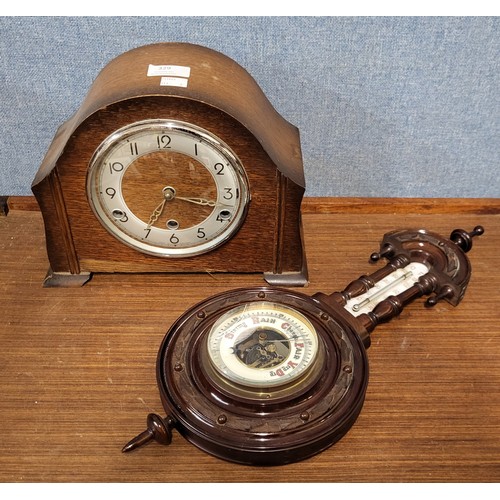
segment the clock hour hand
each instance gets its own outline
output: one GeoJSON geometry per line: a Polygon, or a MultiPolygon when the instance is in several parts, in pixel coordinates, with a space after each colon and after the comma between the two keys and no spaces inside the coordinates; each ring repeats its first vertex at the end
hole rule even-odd
{"type": "Polygon", "coordinates": [[[151,215],[147,225],[147,229],[150,229],[152,225],[156,222],[163,212],[165,205],[167,201],[171,201],[175,196],[175,191],[173,187],[168,186],[162,189],[164,198],[161,203],[157,206],[151,215]]]}
{"type": "Polygon", "coordinates": [[[167,200],[165,198],[155,209],[151,215],[148,222],[147,227],[147,229],[150,229],[153,224],[155,223],[162,213],[167,200]]]}

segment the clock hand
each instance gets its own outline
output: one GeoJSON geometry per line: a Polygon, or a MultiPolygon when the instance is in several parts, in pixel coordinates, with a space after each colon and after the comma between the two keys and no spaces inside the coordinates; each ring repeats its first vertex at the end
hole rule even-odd
{"type": "Polygon", "coordinates": [[[207,200],[202,198],[190,197],[183,197],[177,196],[176,199],[177,199],[204,206],[208,206],[212,207],[216,206],[216,202],[211,200],[207,200]]]}
{"type": "Polygon", "coordinates": [[[168,186],[162,189],[164,198],[162,202],[157,206],[151,215],[147,225],[147,229],[150,229],[152,225],[156,222],[163,212],[166,202],[173,200],[175,196],[175,192],[174,188],[168,186]]]}
{"type": "Polygon", "coordinates": [[[167,200],[166,197],[155,209],[151,215],[148,222],[147,227],[147,229],[150,229],[153,224],[155,223],[162,213],[167,200]]]}

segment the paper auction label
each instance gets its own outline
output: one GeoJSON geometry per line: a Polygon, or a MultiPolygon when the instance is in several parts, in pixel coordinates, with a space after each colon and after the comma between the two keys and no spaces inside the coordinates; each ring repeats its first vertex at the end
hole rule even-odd
{"type": "Polygon", "coordinates": [[[189,78],[190,74],[190,67],[173,65],[155,65],[149,64],[148,69],[147,76],[172,76],[185,78],[189,78]]]}

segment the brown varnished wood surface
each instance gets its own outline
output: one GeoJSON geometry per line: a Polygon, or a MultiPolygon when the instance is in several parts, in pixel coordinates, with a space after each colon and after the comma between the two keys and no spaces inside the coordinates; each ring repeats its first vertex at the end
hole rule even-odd
{"type": "Polygon", "coordinates": [[[191,99],[201,103],[208,103],[225,112],[247,127],[250,133],[254,134],[281,171],[296,183],[303,186],[304,178],[298,130],[277,113],[256,82],[247,71],[225,55],[201,46],[183,43],[159,43],[136,48],[124,53],[108,63],[97,76],[87,95],[79,109],[71,118],[60,127],[35,179],[34,184],[38,183],[53,167],[70,136],[83,121],[98,110],[118,102],[145,96],[172,96],[191,99]],[[185,87],[160,85],[160,76],[151,77],[146,75],[150,64],[157,65],[177,65],[190,68],[189,84],[185,87]]]}
{"type": "Polygon", "coordinates": [[[456,309],[442,302],[433,309],[424,309],[422,300],[410,305],[397,319],[376,329],[369,352],[370,378],[365,405],[355,425],[342,440],[327,451],[304,462],[281,467],[261,468],[228,464],[199,451],[174,432],[173,445],[164,448],[154,443],[129,454],[121,454],[121,446],[144,428],[147,412],[163,413],[155,379],[156,352],[167,329],[185,309],[215,293],[233,288],[263,284],[259,275],[96,275],[84,288],[44,289],[41,285],[47,266],[42,218],[30,199],[10,199],[8,217],[0,217],[0,288],[2,320],[0,324],[0,482],[75,481],[196,482],[355,481],[449,481],[496,482],[500,480],[500,372],[499,291],[500,205],[498,200],[414,200],[324,199],[306,199],[304,203],[304,234],[311,282],[305,293],[338,291],[359,275],[376,269],[367,260],[386,231],[417,225],[447,235],[458,226],[469,230],[481,223],[487,232],[475,241],[470,256],[473,272],[465,299],[456,309]]]}
{"type": "MultiPolygon", "coordinates": [[[[305,280],[298,212],[305,184],[298,129],[277,113],[254,79],[234,61],[222,54],[201,46],[183,43],[159,43],[136,48],[120,55],[105,66],[96,78],[80,107],[72,117],[59,127],[34,179],[32,189],[42,209],[46,226],[46,237],[52,271],[56,273],[121,272],[229,271],[234,272],[251,272],[255,270],[271,274],[288,274],[288,282],[305,280]],[[240,159],[249,176],[251,202],[245,222],[236,235],[216,251],[200,255],[196,259],[160,260],[148,255],[140,254],[118,242],[100,226],[90,212],[85,189],[88,165],[101,141],[122,126],[141,120],[158,118],[179,120],[197,124],[221,137],[240,159]],[[184,85],[163,85],[159,74],[150,75],[150,66],[184,67],[184,85]],[[264,219],[274,240],[272,245],[258,237],[264,219]]],[[[129,193],[128,200],[142,198],[142,193],[129,193]]]]}
{"type": "MultiPolygon", "coordinates": [[[[265,272],[300,272],[302,268],[302,256],[297,217],[304,189],[290,181],[284,182],[283,177],[254,136],[237,121],[213,107],[187,99],[168,97],[149,96],[137,100],[117,103],[100,110],[87,119],[69,139],[54,169],[42,180],[34,182],[33,189],[44,214],[51,267],[54,272],[162,272],[177,271],[182,265],[182,270],[196,272],[201,270],[251,272],[256,269],[265,272]],[[87,175],[92,156],[103,140],[119,128],[128,124],[157,117],[174,117],[188,123],[194,123],[223,138],[246,167],[251,199],[247,215],[240,231],[216,252],[200,255],[195,259],[165,260],[139,253],[124,245],[109,234],[93,215],[86,193],[87,175]],[[281,237],[270,244],[258,235],[264,221],[270,234],[281,237]],[[234,255],[241,255],[246,253],[245,259],[234,259],[234,255]]],[[[125,180],[127,203],[148,196],[150,200],[161,196],[161,190],[155,193],[155,185],[151,183],[149,193],[143,192],[137,182],[129,183],[125,180]]],[[[195,193],[203,189],[200,185],[193,186],[191,179],[185,186],[192,185],[190,192],[195,193]]],[[[135,210],[142,203],[136,201],[132,203],[135,210]]],[[[167,167],[164,156],[162,169],[167,167]]],[[[183,189],[176,184],[175,189],[183,189]]]]}

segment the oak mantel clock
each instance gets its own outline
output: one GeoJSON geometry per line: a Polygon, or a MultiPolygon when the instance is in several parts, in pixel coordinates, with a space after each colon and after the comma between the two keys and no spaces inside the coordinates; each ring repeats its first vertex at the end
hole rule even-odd
{"type": "Polygon", "coordinates": [[[277,113],[252,77],[230,58],[207,48],[183,43],[160,43],[131,50],[114,59],[101,71],[77,113],[60,127],[31,186],[43,214],[50,267],[45,286],[76,286],[84,283],[92,273],[205,272],[261,273],[269,283],[303,287],[307,281],[307,269],[301,231],[300,207],[305,188],[304,176],[298,130],[277,113]]]}

